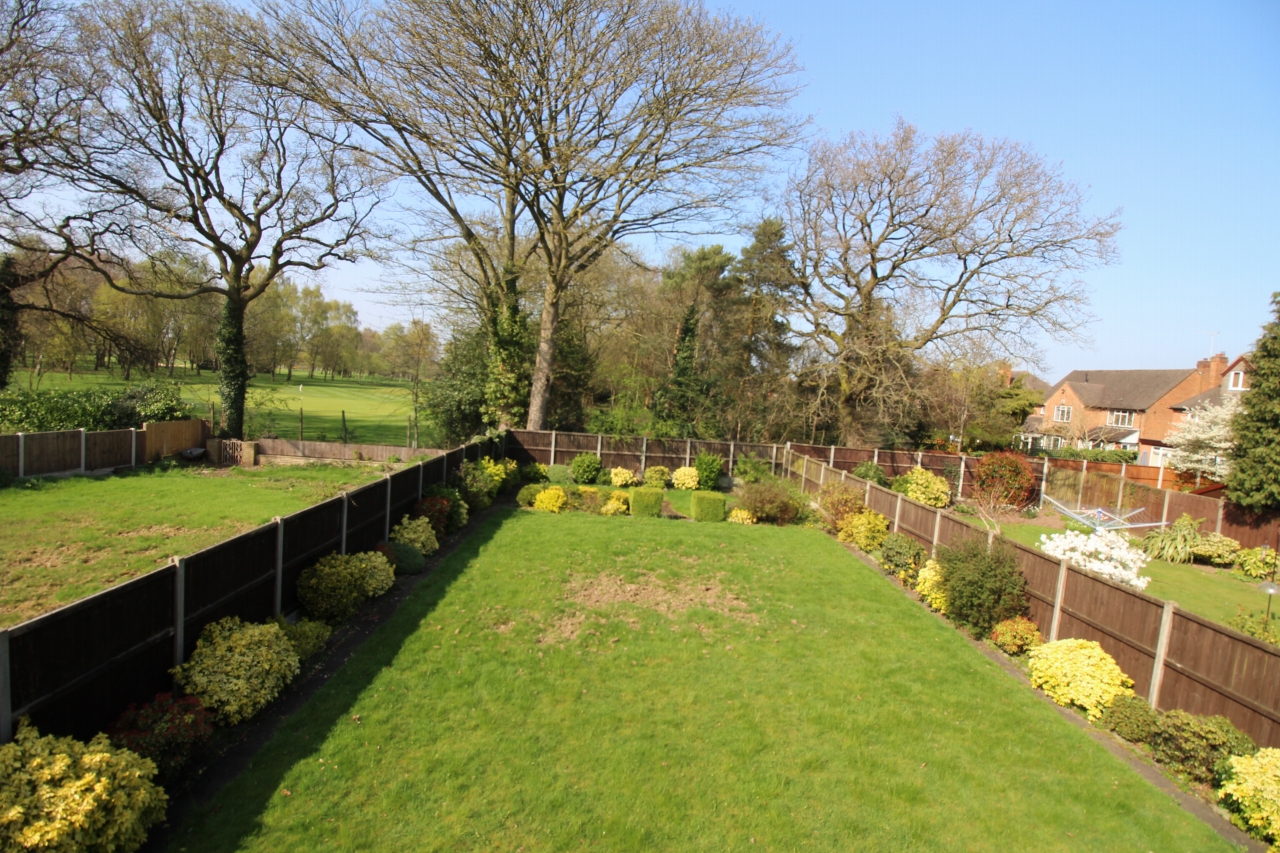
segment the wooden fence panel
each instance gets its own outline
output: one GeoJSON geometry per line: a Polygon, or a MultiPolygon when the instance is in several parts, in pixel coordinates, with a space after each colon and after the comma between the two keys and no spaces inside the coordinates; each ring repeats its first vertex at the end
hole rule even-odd
{"type": "MultiPolygon", "coordinates": [[[[384,481],[378,481],[348,493],[348,510],[346,539],[348,554],[373,550],[385,538],[386,512],[386,486],[384,481]]],[[[457,470],[451,464],[450,471],[457,470]]]]}
{"type": "Polygon", "coordinates": [[[1241,547],[1248,548],[1258,547],[1265,544],[1272,548],[1280,549],[1280,514],[1274,513],[1252,514],[1233,504],[1227,502],[1223,511],[1222,533],[1240,542],[1241,547]]]}
{"type": "Polygon", "coordinates": [[[1163,602],[1142,593],[1089,574],[1073,566],[1068,569],[1059,634],[1059,638],[1079,638],[1097,641],[1117,662],[1123,671],[1135,681],[1134,691],[1144,697],[1149,689],[1163,602]]]}
{"type": "Polygon", "coordinates": [[[300,606],[297,594],[297,582],[302,572],[327,554],[336,552],[340,549],[341,541],[342,497],[336,497],[282,519],[283,531],[282,573],[281,584],[281,608],[284,613],[291,613],[300,606]]]}
{"type": "Polygon", "coordinates": [[[1046,481],[1046,496],[1054,499],[1069,509],[1077,509],[1079,505],[1080,488],[1083,475],[1079,467],[1074,468],[1057,465],[1051,462],[1046,481]]]}
{"type": "Polygon", "coordinates": [[[184,659],[191,654],[201,631],[207,624],[228,616],[235,616],[249,622],[262,622],[274,616],[274,586],[277,540],[276,524],[272,523],[220,543],[186,558],[184,638],[185,642],[184,659]]]}
{"type": "Polygon", "coordinates": [[[15,477],[19,475],[19,437],[15,434],[0,435],[0,469],[8,472],[15,477]]]}
{"type": "Polygon", "coordinates": [[[405,515],[409,514],[419,498],[418,488],[419,480],[419,471],[415,465],[390,475],[391,489],[391,526],[393,527],[401,521],[405,515]]]}
{"type": "Polygon", "coordinates": [[[950,514],[944,513],[939,529],[939,546],[951,546],[970,536],[985,535],[969,524],[950,514]]]}
{"type": "Polygon", "coordinates": [[[899,531],[911,535],[927,547],[931,547],[937,509],[903,498],[899,524],[899,531]]]}
{"type": "Polygon", "coordinates": [[[907,451],[887,451],[883,450],[878,453],[879,459],[878,463],[890,478],[897,477],[910,471],[916,466],[916,453],[907,451]]]}
{"type": "Polygon", "coordinates": [[[143,424],[147,435],[147,461],[153,461],[170,456],[193,447],[203,447],[208,435],[205,423],[198,419],[183,420],[143,424]]]}
{"type": "Polygon", "coordinates": [[[837,447],[835,451],[835,467],[841,470],[852,471],[859,465],[874,458],[875,454],[874,450],[851,448],[837,447]]]}
{"type": "Polygon", "coordinates": [[[1261,642],[1192,614],[1179,610],[1174,617],[1160,703],[1161,709],[1176,707],[1198,714],[1225,716],[1262,746],[1280,746],[1280,649],[1261,642]]]}
{"type": "Polygon", "coordinates": [[[81,464],[81,434],[79,430],[54,432],[34,433],[24,435],[24,470],[25,476],[57,473],[78,470],[81,464]]]}
{"type": "Polygon", "coordinates": [[[1195,518],[1203,520],[1199,528],[1201,532],[1211,532],[1215,530],[1220,502],[1214,499],[1193,494],[1177,492],[1170,492],[1168,508],[1168,522],[1171,523],[1178,520],[1182,514],[1186,513],[1195,518]]]}
{"type": "Polygon", "coordinates": [[[866,502],[869,508],[892,520],[894,515],[898,495],[890,490],[871,483],[866,502]]]}
{"type": "MultiPolygon", "coordinates": [[[[1126,513],[1141,510],[1127,517],[1131,523],[1154,524],[1160,522],[1164,504],[1164,491],[1143,484],[1131,482],[1126,478],[1122,508],[1126,513]]],[[[1140,528],[1134,531],[1134,535],[1143,536],[1147,530],[1140,528]]]]}
{"type": "Polygon", "coordinates": [[[640,471],[643,452],[647,446],[647,442],[640,438],[615,438],[605,437],[603,443],[605,450],[602,456],[602,465],[607,468],[626,468],[636,473],[640,471]]]}
{"type": "Polygon", "coordinates": [[[345,444],[337,442],[302,441],[282,439],[258,439],[261,455],[270,456],[349,461],[385,462],[393,458],[404,460],[421,457],[430,457],[440,454],[440,450],[425,448],[408,448],[403,446],[358,444],[345,444]]]}
{"type": "Polygon", "coordinates": [[[1092,463],[1085,475],[1084,489],[1081,494],[1081,504],[1084,509],[1102,508],[1111,511],[1116,509],[1121,496],[1119,476],[1096,472],[1092,463]]]}
{"type": "MultiPolygon", "coordinates": [[[[130,429],[86,433],[86,470],[96,470],[129,466],[133,460],[133,433],[130,429]]],[[[138,461],[143,461],[140,456],[138,461]]]]}

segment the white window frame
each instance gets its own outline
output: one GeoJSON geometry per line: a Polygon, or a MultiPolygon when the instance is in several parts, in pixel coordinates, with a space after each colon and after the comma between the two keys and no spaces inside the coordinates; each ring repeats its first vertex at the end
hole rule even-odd
{"type": "Polygon", "coordinates": [[[1229,378],[1228,390],[1244,390],[1244,371],[1232,371],[1229,378]]]}
{"type": "Polygon", "coordinates": [[[1132,410],[1110,410],[1108,413],[1107,426],[1126,427],[1133,427],[1136,412],[1132,410]]]}
{"type": "Polygon", "coordinates": [[[1072,406],[1063,404],[1055,406],[1054,415],[1054,423],[1070,423],[1072,419],[1072,406]]]}

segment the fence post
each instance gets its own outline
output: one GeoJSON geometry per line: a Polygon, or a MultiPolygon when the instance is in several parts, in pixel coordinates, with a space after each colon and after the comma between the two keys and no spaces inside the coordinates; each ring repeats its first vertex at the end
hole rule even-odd
{"type": "Polygon", "coordinates": [[[957,501],[963,497],[963,493],[966,465],[966,457],[962,454],[960,454],[960,467],[957,488],[957,493],[956,495],[957,501]]]}
{"type": "Polygon", "coordinates": [[[1082,460],[1082,475],[1079,488],[1077,501],[1075,509],[1079,511],[1082,507],[1083,494],[1085,483],[1087,476],[1087,460],[1082,460]]]}
{"type": "Polygon", "coordinates": [[[13,737],[12,714],[12,699],[10,683],[9,632],[5,630],[0,632],[0,744],[11,742],[13,737]]]}
{"type": "Polygon", "coordinates": [[[1161,527],[1163,528],[1167,523],[1168,509],[1171,495],[1171,491],[1165,491],[1164,496],[1161,520],[1161,527]]]}
{"type": "Polygon", "coordinates": [[[174,598],[174,645],[173,652],[174,666],[179,666],[184,663],[185,651],[185,585],[186,565],[185,558],[176,558],[174,563],[175,571],[174,598]]]}
{"type": "Polygon", "coordinates": [[[603,441],[603,434],[597,434],[597,449],[596,453],[597,457],[602,460],[603,441]]]}
{"type": "Polygon", "coordinates": [[[691,439],[686,439],[686,446],[685,465],[687,468],[690,464],[691,456],[691,439]]]}
{"type": "MultiPolygon", "coordinates": [[[[418,463],[418,488],[417,492],[418,496],[418,501],[422,499],[424,487],[424,463],[418,463]]],[[[505,458],[505,451],[504,453],[504,460],[505,458]]]]}
{"type": "Polygon", "coordinates": [[[448,451],[446,451],[442,457],[442,470],[441,483],[442,485],[447,483],[448,460],[448,451]]]}
{"type": "Polygon", "coordinates": [[[1068,575],[1068,560],[1064,558],[1060,560],[1058,577],[1055,592],[1054,606],[1049,638],[1051,642],[1058,639],[1061,614],[1065,592],[1065,588],[1068,575]]]}
{"type": "Polygon", "coordinates": [[[550,461],[549,465],[555,465],[556,443],[556,431],[552,429],[551,436],[550,461]]]}
{"type": "Polygon", "coordinates": [[[802,473],[800,485],[802,494],[805,494],[805,487],[807,479],[807,462],[808,456],[803,454],[802,455],[802,473]]]}
{"type": "Polygon", "coordinates": [[[1217,515],[1215,532],[1221,534],[1225,510],[1225,501],[1220,501],[1217,515]]]}
{"type": "Polygon", "coordinates": [[[642,477],[646,466],[647,448],[647,436],[642,437],[642,447],[640,465],[641,473],[642,477]]]}
{"type": "Polygon", "coordinates": [[[1176,602],[1172,601],[1165,601],[1162,612],[1148,698],[1148,702],[1153,709],[1158,709],[1159,698],[1163,680],[1164,666],[1170,641],[1172,623],[1176,602]]]}
{"type": "Polygon", "coordinates": [[[936,558],[937,549],[940,537],[940,531],[941,521],[943,517],[943,513],[941,509],[935,509],[935,520],[930,555],[931,559],[936,558]]]}
{"type": "Polygon", "coordinates": [[[830,448],[828,466],[834,469],[835,458],[835,447],[833,444],[830,448]]]}
{"type": "Polygon", "coordinates": [[[903,495],[899,492],[896,497],[893,525],[893,532],[897,533],[899,530],[900,517],[903,495]]]}
{"type": "Polygon", "coordinates": [[[879,449],[873,449],[873,464],[878,465],[878,457],[879,449]]]}
{"type": "Polygon", "coordinates": [[[918,451],[917,453],[916,466],[918,467],[922,467],[922,451],[918,451]]]}
{"type": "Polygon", "coordinates": [[[1127,463],[1122,463],[1122,469],[1120,473],[1119,484],[1116,505],[1116,514],[1119,515],[1122,510],[1125,480],[1127,467],[1127,463]]]}
{"type": "Polygon", "coordinates": [[[872,483],[870,479],[864,481],[865,486],[864,503],[869,505],[872,483]]]}
{"type": "Polygon", "coordinates": [[[1050,466],[1049,457],[1045,456],[1043,461],[1042,472],[1042,478],[1040,494],[1038,504],[1038,508],[1043,508],[1047,487],[1047,474],[1050,466]]]}
{"type": "Polygon", "coordinates": [[[21,432],[17,433],[18,441],[18,477],[22,479],[25,475],[25,434],[21,432]]]}
{"type": "Polygon", "coordinates": [[[340,545],[340,554],[346,555],[347,551],[347,535],[348,521],[349,495],[345,490],[342,494],[341,526],[340,545]]]}
{"type": "Polygon", "coordinates": [[[819,484],[821,488],[825,483],[825,471],[827,470],[827,466],[821,463],[820,464],[820,473],[819,484]]]}
{"type": "MultiPolygon", "coordinates": [[[[772,444],[771,461],[771,475],[776,476],[776,470],[777,452],[778,448],[776,444],[772,444]]],[[[732,477],[732,468],[730,471],[732,477]]]]}
{"type": "Polygon", "coordinates": [[[732,440],[730,443],[729,457],[728,462],[730,470],[731,472],[733,470],[734,452],[735,448],[735,444],[732,440]]]}
{"type": "Polygon", "coordinates": [[[80,473],[84,474],[86,470],[86,454],[87,450],[86,446],[87,442],[85,428],[79,428],[80,436],[80,473]]]}
{"type": "Polygon", "coordinates": [[[1157,489],[1162,489],[1162,485],[1164,470],[1165,467],[1163,457],[1161,457],[1158,469],[1157,485],[1157,489]]]}
{"type": "Polygon", "coordinates": [[[391,477],[389,474],[384,474],[384,478],[386,485],[384,534],[383,541],[389,540],[391,521],[392,488],[391,477]]]}
{"type": "Polygon", "coordinates": [[[277,528],[274,591],[274,615],[278,618],[282,611],[282,589],[284,542],[284,527],[281,517],[274,517],[277,528]]]}
{"type": "Polygon", "coordinates": [[[131,469],[136,469],[137,433],[137,428],[130,428],[131,438],[131,469]]]}

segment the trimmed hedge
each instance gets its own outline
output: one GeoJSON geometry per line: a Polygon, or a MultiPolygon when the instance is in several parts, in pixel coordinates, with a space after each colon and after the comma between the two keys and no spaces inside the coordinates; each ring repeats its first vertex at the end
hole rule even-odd
{"type": "Polygon", "coordinates": [[[632,492],[630,506],[631,516],[660,517],[664,495],[662,490],[654,488],[637,488],[632,492]]]}
{"type": "Polygon", "coordinates": [[[691,509],[691,514],[695,521],[704,522],[723,522],[726,517],[726,495],[716,492],[699,490],[692,493],[690,497],[691,509]]]}

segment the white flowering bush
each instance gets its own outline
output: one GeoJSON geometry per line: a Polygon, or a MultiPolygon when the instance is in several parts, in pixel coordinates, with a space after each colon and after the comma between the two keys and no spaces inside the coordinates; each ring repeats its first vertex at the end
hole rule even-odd
{"type": "Polygon", "coordinates": [[[1067,531],[1061,534],[1041,535],[1040,549],[1051,556],[1066,559],[1078,567],[1141,590],[1145,589],[1152,578],[1140,574],[1147,564],[1148,558],[1144,551],[1130,543],[1126,537],[1114,531],[1094,531],[1091,535],[1075,531],[1067,531]]]}

